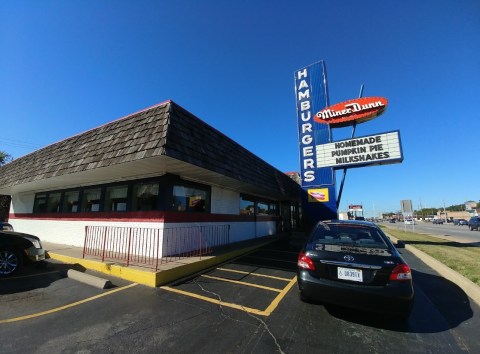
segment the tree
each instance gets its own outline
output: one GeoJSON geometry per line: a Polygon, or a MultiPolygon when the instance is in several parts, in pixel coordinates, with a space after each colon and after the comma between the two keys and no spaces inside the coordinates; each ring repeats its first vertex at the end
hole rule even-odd
{"type": "Polygon", "coordinates": [[[12,160],[12,156],[9,154],[3,151],[0,151],[0,166],[1,166],[11,161],[12,160]]]}

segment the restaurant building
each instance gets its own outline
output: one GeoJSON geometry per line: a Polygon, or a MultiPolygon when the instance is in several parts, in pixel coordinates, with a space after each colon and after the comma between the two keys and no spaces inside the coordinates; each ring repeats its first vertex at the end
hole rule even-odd
{"type": "Polygon", "coordinates": [[[83,246],[87,226],[94,225],[160,229],[193,225],[228,225],[230,243],[276,234],[300,225],[301,187],[290,178],[172,101],[167,101],[43,148],[0,167],[0,194],[12,196],[9,219],[15,230],[36,235],[45,241],[78,246],[83,246]]]}

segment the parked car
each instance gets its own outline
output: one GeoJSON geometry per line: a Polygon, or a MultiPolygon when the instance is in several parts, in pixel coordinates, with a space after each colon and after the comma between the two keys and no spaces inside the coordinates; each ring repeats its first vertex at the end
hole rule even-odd
{"type": "Polygon", "coordinates": [[[45,251],[43,248],[39,238],[33,235],[11,231],[0,231],[0,277],[8,276],[16,272],[23,264],[27,263],[45,261],[45,251]]]}
{"type": "MultiPolygon", "coordinates": [[[[413,305],[414,295],[411,270],[390,240],[377,225],[372,223],[348,220],[321,221],[316,225],[298,256],[297,269],[297,275],[300,298],[304,301],[314,300],[345,307],[374,312],[386,313],[405,318],[409,316],[413,305]]],[[[404,247],[400,240],[397,247],[404,247]]]]}
{"type": "Polygon", "coordinates": [[[0,231],[4,230],[5,231],[14,231],[13,228],[13,226],[7,222],[1,221],[0,222],[0,231]]]}
{"type": "Polygon", "coordinates": [[[471,231],[474,230],[479,230],[480,218],[480,217],[476,216],[469,219],[468,226],[471,231]]]}
{"type": "Polygon", "coordinates": [[[458,225],[468,225],[468,221],[464,219],[459,219],[458,221],[458,225]]]}
{"type": "Polygon", "coordinates": [[[433,219],[433,222],[431,223],[436,224],[443,224],[443,219],[433,219]]]}

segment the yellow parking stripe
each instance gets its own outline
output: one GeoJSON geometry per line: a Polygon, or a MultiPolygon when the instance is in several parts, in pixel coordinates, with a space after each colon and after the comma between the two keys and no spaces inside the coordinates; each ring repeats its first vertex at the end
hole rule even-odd
{"type": "Polygon", "coordinates": [[[289,282],[291,279],[273,276],[255,273],[237,270],[224,268],[219,267],[217,269],[222,271],[238,273],[242,274],[255,276],[259,277],[263,277],[273,279],[285,281],[289,282]]]}
{"type": "Polygon", "coordinates": [[[281,292],[282,290],[255,284],[244,282],[233,280],[225,278],[218,277],[206,275],[200,275],[203,277],[211,279],[233,283],[251,287],[254,287],[266,290],[277,292],[281,292]]]}
{"type": "Polygon", "coordinates": [[[297,277],[295,276],[276,298],[271,303],[264,312],[268,315],[265,316],[269,316],[275,309],[291,288],[295,285],[297,281],[297,277]]]}
{"type": "Polygon", "coordinates": [[[286,287],[280,291],[276,297],[264,311],[260,310],[243,306],[237,304],[224,302],[220,300],[211,298],[193,293],[170,287],[166,286],[160,287],[162,289],[195,298],[215,304],[225,307],[229,307],[249,313],[264,316],[270,316],[273,311],[274,311],[281,301],[286,295],[291,288],[295,285],[297,281],[297,277],[290,279],[286,287]]]}
{"type": "Polygon", "coordinates": [[[119,288],[110,291],[105,293],[101,294],[82,300],[63,306],[52,309],[45,311],[29,315],[13,318],[8,319],[0,320],[0,324],[14,322],[33,318],[61,311],[70,308],[74,307],[93,300],[130,288],[139,284],[137,283],[132,283],[132,284],[119,288]]]}
{"type": "Polygon", "coordinates": [[[259,310],[251,308],[236,304],[223,302],[217,299],[214,299],[204,296],[188,292],[178,289],[169,287],[164,285],[161,289],[177,293],[205,301],[222,306],[236,309],[251,313],[258,315],[265,315],[264,311],[259,310]]]}

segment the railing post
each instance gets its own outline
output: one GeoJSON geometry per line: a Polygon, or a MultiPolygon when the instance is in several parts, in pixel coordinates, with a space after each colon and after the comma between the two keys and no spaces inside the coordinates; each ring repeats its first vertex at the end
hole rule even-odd
{"type": "Polygon", "coordinates": [[[155,269],[156,273],[158,270],[159,254],[159,250],[160,236],[159,238],[160,233],[160,229],[156,228],[158,229],[155,229],[156,233],[156,240],[157,244],[156,257],[155,269]]]}
{"type": "Polygon", "coordinates": [[[84,242],[83,253],[82,258],[84,259],[85,257],[87,241],[88,229],[88,225],[86,225],[85,228],[85,233],[84,242]]]}
{"type": "Polygon", "coordinates": [[[105,253],[106,238],[107,228],[105,225],[104,227],[103,239],[102,256],[102,262],[104,261],[105,257],[105,253]]]}
{"type": "Polygon", "coordinates": [[[127,256],[127,260],[126,265],[129,266],[130,255],[131,249],[130,250],[131,246],[131,233],[132,229],[133,228],[129,227],[128,239],[127,256]]]}

